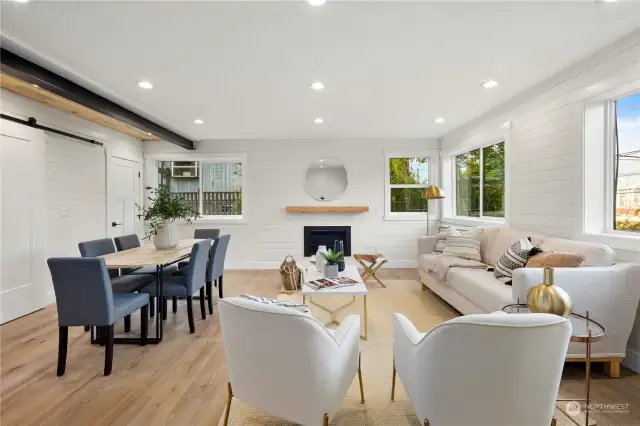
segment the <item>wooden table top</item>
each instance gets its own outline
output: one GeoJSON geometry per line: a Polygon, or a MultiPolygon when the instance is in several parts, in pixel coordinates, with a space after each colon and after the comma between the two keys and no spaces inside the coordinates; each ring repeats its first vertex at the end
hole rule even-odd
{"type": "Polygon", "coordinates": [[[193,245],[202,239],[181,239],[176,247],[169,249],[160,250],[151,244],[101,256],[105,261],[107,268],[115,269],[118,268],[135,268],[147,266],[154,266],[172,263],[177,261],[190,254],[193,245]]]}

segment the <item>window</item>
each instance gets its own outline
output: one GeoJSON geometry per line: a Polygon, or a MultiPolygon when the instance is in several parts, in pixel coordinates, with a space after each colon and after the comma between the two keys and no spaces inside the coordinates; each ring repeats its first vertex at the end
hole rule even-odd
{"type": "Polygon", "coordinates": [[[201,212],[204,217],[216,217],[241,219],[243,215],[242,201],[243,191],[243,160],[228,159],[230,160],[175,161],[158,161],[158,185],[168,185],[172,194],[189,202],[195,210],[201,212]]]}
{"type": "Polygon", "coordinates": [[[615,113],[613,143],[614,143],[613,170],[614,217],[613,230],[640,233],[640,92],[615,101],[615,113]]]}
{"type": "Polygon", "coordinates": [[[505,154],[503,141],[486,147],[477,149],[455,156],[455,207],[457,216],[476,217],[504,218],[504,176],[505,166],[504,162],[505,154]]]}
{"type": "Polygon", "coordinates": [[[422,199],[422,194],[427,186],[431,184],[435,175],[435,168],[437,164],[437,153],[433,151],[417,151],[399,155],[386,155],[386,167],[385,188],[386,192],[385,205],[385,218],[396,220],[425,220],[429,206],[427,200],[422,199]]]}

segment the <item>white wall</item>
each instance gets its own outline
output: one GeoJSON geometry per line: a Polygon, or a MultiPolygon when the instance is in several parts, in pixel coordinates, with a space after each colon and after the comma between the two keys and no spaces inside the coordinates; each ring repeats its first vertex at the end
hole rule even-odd
{"type": "MultiPolygon", "coordinates": [[[[391,267],[416,267],[417,237],[426,233],[425,221],[384,221],[384,196],[385,150],[395,152],[438,149],[436,140],[406,140],[332,141],[315,140],[293,141],[259,140],[247,141],[233,140],[228,141],[204,141],[196,144],[196,154],[215,153],[243,153],[247,155],[248,187],[243,195],[243,204],[249,220],[244,224],[207,223],[199,220],[192,225],[181,226],[183,237],[192,236],[195,227],[220,227],[223,233],[231,233],[231,240],[227,262],[227,268],[276,268],[288,254],[302,260],[303,246],[303,225],[350,225],[352,234],[352,252],[371,250],[374,245],[389,258],[391,267]],[[304,189],[304,176],[309,163],[322,157],[336,157],[343,160],[347,169],[349,185],[345,194],[336,200],[325,202],[316,201],[304,189]],[[293,214],[283,212],[286,205],[370,205],[370,212],[359,214],[293,214]]],[[[169,152],[187,152],[167,143],[145,142],[145,155],[169,152]]],[[[145,164],[147,183],[154,177],[148,173],[154,162],[147,160],[145,164]]]]}
{"type": "MultiPolygon", "coordinates": [[[[51,133],[46,133],[46,235],[42,237],[46,247],[46,256],[78,256],[78,242],[107,236],[106,201],[106,175],[110,157],[115,156],[143,163],[143,146],[141,141],[115,131],[17,95],[5,90],[0,90],[0,110],[5,114],[24,119],[33,116],[40,124],[93,139],[103,143],[104,147],[93,145],[51,133]]],[[[49,281],[45,284],[49,302],[53,302],[53,292],[48,271],[45,275],[49,281]]]]}
{"type": "MultiPolygon", "coordinates": [[[[585,103],[601,94],[640,79],[640,30],[608,47],[463,127],[445,136],[442,141],[443,156],[469,149],[501,136],[506,137],[507,145],[506,171],[507,221],[511,227],[534,232],[573,239],[595,240],[583,233],[584,225],[583,173],[587,174],[591,171],[583,167],[583,136],[585,103]],[[501,124],[510,119],[513,125],[510,131],[501,129],[501,124]]],[[[630,242],[602,236],[597,241],[612,246],[617,252],[619,261],[640,262],[640,241],[630,242]]],[[[629,345],[630,350],[627,363],[640,372],[640,312],[629,345]]],[[[452,182],[445,183],[449,190],[452,182]]]]}

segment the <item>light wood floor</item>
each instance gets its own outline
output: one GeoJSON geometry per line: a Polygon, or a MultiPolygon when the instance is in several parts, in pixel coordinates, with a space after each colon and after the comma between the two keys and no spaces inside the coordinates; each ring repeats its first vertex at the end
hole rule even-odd
{"type": "MultiPolygon", "coordinates": [[[[70,329],[69,338],[70,345],[66,373],[62,378],[56,378],[57,336],[55,305],[0,327],[0,368],[1,424],[5,426],[50,425],[80,426],[97,425],[216,425],[223,412],[226,399],[226,377],[225,360],[217,312],[203,321],[199,315],[199,306],[196,302],[196,334],[189,335],[185,308],[181,303],[177,315],[169,313],[165,328],[165,339],[159,346],[115,345],[113,374],[107,378],[102,375],[104,349],[89,344],[87,336],[80,327],[70,329]]],[[[593,402],[630,404],[631,413],[595,415],[599,426],[640,426],[640,376],[624,368],[620,379],[608,379],[596,364],[593,376],[593,402]]],[[[225,275],[225,295],[236,295],[244,292],[272,297],[277,295],[280,287],[279,273],[271,271],[228,271],[225,275]]],[[[568,397],[582,397],[584,368],[580,365],[566,364],[561,392],[568,397]]],[[[388,270],[380,272],[386,279],[415,279],[415,270],[388,270]]],[[[134,317],[132,334],[139,330],[139,320],[134,317]]],[[[429,292],[424,292],[425,296],[438,300],[429,292]]],[[[122,333],[122,327],[120,323],[116,331],[122,333]]]]}

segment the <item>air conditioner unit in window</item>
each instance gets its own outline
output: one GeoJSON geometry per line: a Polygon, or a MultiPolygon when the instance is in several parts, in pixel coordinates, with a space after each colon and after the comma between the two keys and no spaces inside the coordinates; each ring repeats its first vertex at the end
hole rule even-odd
{"type": "Polygon", "coordinates": [[[198,178],[198,162],[192,161],[175,161],[171,163],[171,177],[178,178],[198,178]]]}

